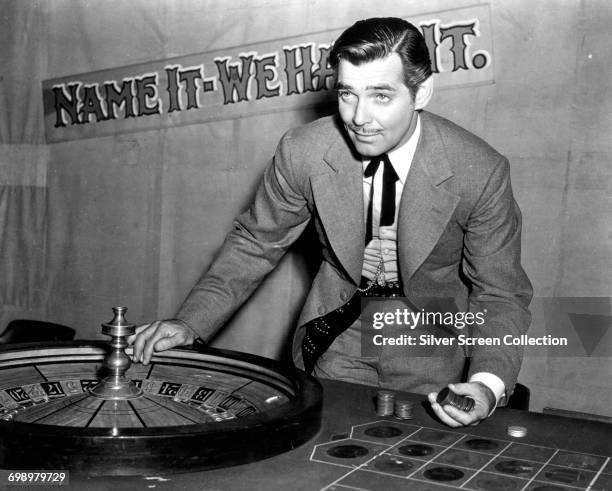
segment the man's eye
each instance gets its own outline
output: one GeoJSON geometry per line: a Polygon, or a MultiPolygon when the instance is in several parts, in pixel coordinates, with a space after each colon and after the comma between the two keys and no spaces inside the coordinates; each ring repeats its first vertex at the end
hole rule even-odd
{"type": "Polygon", "coordinates": [[[351,93],[349,91],[345,90],[339,90],[338,93],[339,98],[344,99],[348,99],[351,95],[351,93]]]}
{"type": "Polygon", "coordinates": [[[376,100],[380,102],[387,102],[391,99],[390,98],[389,96],[385,94],[379,93],[380,94],[376,94],[376,100]]]}

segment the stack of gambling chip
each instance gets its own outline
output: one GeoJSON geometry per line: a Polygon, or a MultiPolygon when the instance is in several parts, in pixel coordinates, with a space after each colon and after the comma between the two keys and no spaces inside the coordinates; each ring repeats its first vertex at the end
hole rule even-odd
{"type": "Polygon", "coordinates": [[[378,391],[377,404],[377,414],[380,416],[388,416],[393,415],[394,409],[395,393],[391,391],[385,390],[378,391]]]}
{"type": "Polygon", "coordinates": [[[406,400],[399,400],[395,402],[395,416],[399,419],[413,419],[414,417],[413,413],[414,403],[410,401],[406,400]]]}
{"type": "Polygon", "coordinates": [[[475,404],[474,399],[465,396],[461,396],[451,391],[447,386],[438,393],[436,401],[440,406],[450,405],[458,409],[463,411],[468,412],[472,410],[475,404]]]}

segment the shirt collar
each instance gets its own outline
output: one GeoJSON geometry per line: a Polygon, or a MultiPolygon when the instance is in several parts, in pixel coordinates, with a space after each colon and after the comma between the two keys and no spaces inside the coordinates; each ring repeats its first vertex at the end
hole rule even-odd
{"type": "MultiPolygon", "coordinates": [[[[403,184],[405,183],[417,146],[421,131],[420,117],[417,112],[417,122],[413,133],[407,141],[400,147],[388,153],[388,157],[396,172],[399,178],[399,181],[403,184]]],[[[363,163],[364,171],[371,159],[364,159],[363,163]]]]}

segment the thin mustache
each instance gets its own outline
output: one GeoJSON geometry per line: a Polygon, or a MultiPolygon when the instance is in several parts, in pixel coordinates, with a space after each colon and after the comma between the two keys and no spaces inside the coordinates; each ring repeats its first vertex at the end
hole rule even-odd
{"type": "Polygon", "coordinates": [[[362,135],[374,135],[380,133],[380,130],[370,131],[364,131],[362,130],[349,125],[348,128],[353,132],[362,135]]]}

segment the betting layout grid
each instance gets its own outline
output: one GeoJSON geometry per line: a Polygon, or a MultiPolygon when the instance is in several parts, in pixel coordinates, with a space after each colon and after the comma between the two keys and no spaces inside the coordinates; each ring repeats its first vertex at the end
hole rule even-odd
{"type": "Polygon", "coordinates": [[[311,461],[345,467],[348,471],[322,489],[328,491],[351,489],[391,491],[395,489],[432,490],[464,489],[493,491],[497,490],[554,491],[588,490],[593,491],[612,490],[612,463],[610,457],[478,436],[382,420],[352,427],[348,437],[316,445],[310,457],[311,461]]]}

